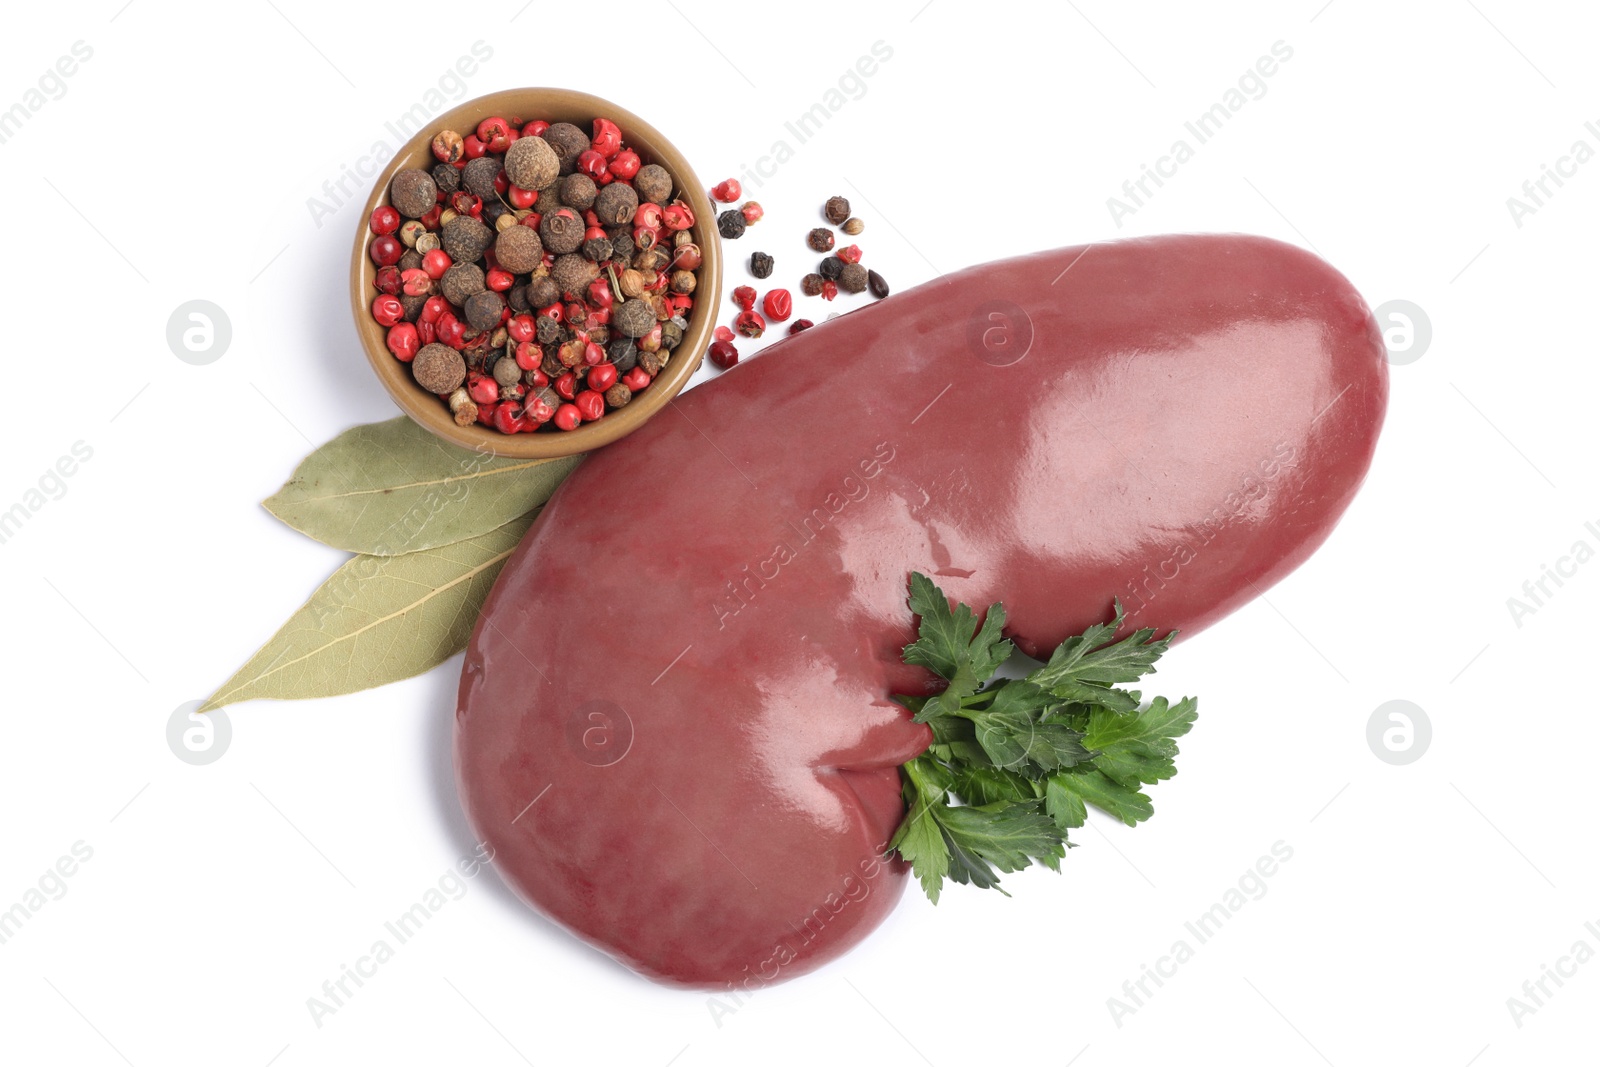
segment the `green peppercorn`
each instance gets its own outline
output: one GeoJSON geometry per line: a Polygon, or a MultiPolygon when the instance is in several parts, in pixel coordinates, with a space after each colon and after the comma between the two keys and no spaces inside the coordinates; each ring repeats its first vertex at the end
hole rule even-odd
{"type": "Polygon", "coordinates": [[[496,382],[503,387],[513,386],[521,380],[522,372],[515,360],[502,354],[493,366],[493,376],[496,382]]]}
{"type": "Polygon", "coordinates": [[[582,251],[585,257],[597,263],[603,262],[612,258],[614,250],[611,241],[606,238],[593,238],[585,241],[582,251]]]}

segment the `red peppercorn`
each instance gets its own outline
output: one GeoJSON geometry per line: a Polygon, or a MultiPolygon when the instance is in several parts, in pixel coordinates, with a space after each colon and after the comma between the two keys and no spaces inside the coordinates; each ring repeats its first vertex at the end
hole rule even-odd
{"type": "Polygon", "coordinates": [[[419,350],[420,344],[417,328],[412,323],[401,321],[390,327],[386,339],[387,348],[400,362],[411,362],[419,350]]]}
{"type": "MultiPolygon", "coordinates": [[[[520,345],[532,342],[536,333],[534,321],[531,316],[524,314],[512,317],[507,323],[507,333],[509,337],[520,345]]],[[[522,369],[532,369],[529,365],[522,369]]]]}
{"type": "Polygon", "coordinates": [[[426,253],[422,259],[422,269],[430,279],[437,281],[442,278],[444,274],[454,264],[449,255],[441,249],[435,248],[426,253]]]}
{"type": "Polygon", "coordinates": [[[485,145],[488,152],[503,153],[508,149],[512,139],[511,129],[507,120],[501,117],[490,117],[481,121],[477,129],[477,136],[485,145]]]}
{"type": "Polygon", "coordinates": [[[431,232],[437,232],[440,228],[440,219],[444,205],[436,203],[434,207],[424,214],[420,219],[426,229],[431,232]]]}
{"type": "Polygon", "coordinates": [[[521,136],[525,137],[532,136],[540,136],[549,129],[550,124],[542,120],[535,120],[526,124],[522,129],[521,136]]]}
{"type": "Polygon", "coordinates": [[[592,149],[608,159],[616,155],[621,147],[622,136],[620,130],[613,121],[603,118],[597,118],[593,121],[591,143],[592,149]]]}
{"type": "Polygon", "coordinates": [[[507,200],[514,209],[529,209],[537,202],[539,194],[537,190],[525,190],[519,187],[512,185],[507,187],[506,194],[507,200]]]}
{"type": "Polygon", "coordinates": [[[748,201],[742,206],[741,211],[748,226],[759,221],[764,215],[764,210],[758,202],[752,201],[748,201]]]}
{"type": "Polygon", "coordinates": [[[788,332],[791,335],[800,333],[807,329],[811,328],[816,324],[811,320],[802,318],[794,321],[789,327],[788,332]]]}
{"type": "Polygon", "coordinates": [[[497,383],[492,377],[485,375],[479,375],[472,378],[468,384],[468,392],[473,400],[481,404],[493,404],[499,399],[499,387],[497,383]]]}
{"type": "Polygon", "coordinates": [[[487,149],[486,143],[474,134],[469,134],[463,140],[463,159],[467,161],[481,157],[486,153],[487,149]]]}
{"type": "Polygon", "coordinates": [[[748,286],[738,286],[733,290],[732,297],[736,305],[747,312],[753,308],[757,294],[755,288],[748,286]]]}
{"type": "Polygon", "coordinates": [[[574,403],[584,421],[594,421],[600,418],[605,412],[605,403],[603,394],[592,390],[587,390],[576,395],[574,403]]]}
{"type": "Polygon", "coordinates": [[[546,399],[535,396],[529,398],[524,409],[524,417],[529,426],[530,430],[552,419],[556,409],[546,399]]]}
{"type": "Polygon", "coordinates": [[[788,319],[792,312],[792,297],[788,290],[780,288],[769,291],[763,302],[763,308],[767,317],[774,321],[783,321],[788,319]]]}
{"type": "Polygon", "coordinates": [[[713,198],[724,203],[732,203],[738,200],[742,193],[741,184],[735,179],[730,178],[717,184],[711,191],[713,198]]]}
{"type": "Polygon", "coordinates": [[[645,202],[636,209],[633,221],[636,228],[656,229],[661,225],[663,209],[661,205],[651,202],[645,202]]]}
{"type": "Polygon", "coordinates": [[[487,272],[485,278],[485,285],[489,290],[497,292],[504,292],[512,288],[515,283],[515,276],[502,268],[494,268],[487,272]]]}
{"type": "Polygon", "coordinates": [[[567,371],[556,378],[552,386],[559,396],[566,400],[571,400],[575,397],[578,390],[576,376],[572,371],[567,371]]]}
{"type": "Polygon", "coordinates": [[[381,294],[373,300],[372,313],[374,318],[381,326],[390,327],[402,320],[404,316],[404,308],[399,299],[395,296],[387,294],[381,294]]]}
{"type": "Polygon", "coordinates": [[[403,285],[401,273],[396,266],[387,266],[379,269],[376,273],[374,279],[374,287],[380,292],[390,295],[397,295],[401,292],[403,285]]]}
{"type": "Polygon", "coordinates": [[[845,263],[859,263],[862,257],[862,251],[858,245],[853,244],[836,250],[836,256],[845,263]]]}
{"type": "Polygon", "coordinates": [[[589,366],[594,367],[602,364],[605,359],[605,349],[593,340],[585,343],[584,356],[585,363],[589,366]]]}
{"type": "Polygon", "coordinates": [[[615,365],[607,362],[602,362],[591,369],[588,373],[586,379],[589,389],[602,394],[618,381],[619,376],[615,365]]]}
{"type": "Polygon", "coordinates": [[[837,283],[831,280],[825,280],[822,285],[821,296],[826,300],[830,301],[834,300],[838,292],[838,288],[837,283]]]}
{"type": "Polygon", "coordinates": [[[503,170],[497,173],[492,182],[493,187],[496,193],[502,197],[506,195],[510,188],[510,182],[503,170]]]}
{"type": "Polygon", "coordinates": [[[442,315],[449,310],[449,304],[444,297],[435,295],[429,298],[425,303],[419,314],[419,321],[429,324],[436,324],[442,315]]]}
{"type": "Polygon", "coordinates": [[[767,327],[764,318],[758,313],[752,310],[745,310],[736,318],[735,327],[738,333],[746,337],[755,338],[761,337],[767,327]]]}
{"type": "Polygon", "coordinates": [[[712,362],[719,368],[728,369],[738,363],[739,353],[730,340],[717,340],[710,346],[708,354],[712,362]]]}
{"type": "Polygon", "coordinates": [[[584,236],[584,241],[603,239],[607,237],[606,231],[602,228],[598,226],[589,226],[586,230],[584,236]]]}
{"type": "Polygon", "coordinates": [[[587,296],[589,304],[596,309],[613,307],[614,298],[608,279],[603,276],[592,281],[587,288],[587,296]]]}
{"type": "Polygon", "coordinates": [[[627,181],[632,180],[637,174],[641,166],[641,160],[637,153],[631,148],[623,148],[610,161],[608,168],[609,173],[616,179],[627,181]]]}
{"type": "Polygon", "coordinates": [[[714,329],[714,339],[720,341],[732,341],[735,335],[731,329],[727,326],[719,325],[714,329]]]}
{"type": "Polygon", "coordinates": [[[485,426],[492,426],[494,409],[495,405],[491,404],[478,404],[478,421],[485,426]]]}
{"type": "Polygon", "coordinates": [[[391,266],[397,263],[405,251],[404,247],[398,239],[391,234],[383,234],[375,237],[369,247],[369,254],[375,264],[381,267],[391,266]]]}
{"type": "Polygon", "coordinates": [[[385,235],[394,233],[399,227],[401,223],[401,217],[398,211],[389,205],[379,205],[372,213],[370,220],[370,227],[373,234],[378,235],[385,235]]]}
{"type": "Polygon", "coordinates": [[[426,295],[433,290],[433,280],[425,270],[414,268],[401,272],[402,282],[402,291],[409,296],[426,295]]]}
{"type": "Polygon", "coordinates": [[[542,220],[542,214],[538,212],[531,212],[521,220],[521,225],[528,226],[537,230],[542,220]]]}
{"type": "Polygon", "coordinates": [[[431,143],[431,149],[434,156],[439,162],[452,164],[461,159],[463,152],[463,141],[460,135],[452,130],[444,130],[436,134],[431,143]]]}
{"type": "Polygon", "coordinates": [[[465,190],[458,190],[450,196],[450,207],[459,215],[475,215],[481,212],[481,200],[471,193],[465,190]]]}
{"type": "Polygon", "coordinates": [[[586,228],[586,236],[589,229],[597,229],[601,228],[598,214],[592,209],[584,211],[583,215],[586,228]]]}
{"type": "Polygon", "coordinates": [[[440,316],[435,326],[438,341],[458,350],[464,347],[465,341],[466,324],[451,313],[447,312],[440,316]]]}
{"type": "Polygon", "coordinates": [[[536,317],[543,317],[552,319],[559,323],[564,321],[565,309],[563,305],[558,302],[537,310],[535,313],[536,317]]]}
{"type": "Polygon", "coordinates": [[[608,173],[608,162],[603,154],[591,148],[579,154],[576,164],[577,170],[598,182],[601,176],[608,173]]]}
{"type": "Polygon", "coordinates": [[[579,409],[571,403],[560,405],[552,420],[559,430],[568,431],[575,430],[582,420],[579,409]]]}
{"type": "MultiPolygon", "coordinates": [[[[530,340],[522,340],[518,342],[514,357],[518,367],[524,371],[534,371],[539,367],[542,361],[542,349],[530,340]]],[[[508,326],[508,331],[515,340],[515,333],[509,328],[525,316],[517,318],[513,318],[508,326]]],[[[530,326],[532,320],[528,319],[530,326]]]]}
{"type": "Polygon", "coordinates": [[[689,229],[694,223],[695,219],[692,209],[680,200],[675,200],[672,204],[665,208],[662,215],[663,224],[667,229],[675,232],[689,229]]]}
{"type": "Polygon", "coordinates": [[[642,367],[637,366],[621,379],[623,384],[627,385],[632,393],[637,394],[641,392],[649,386],[653,379],[642,367]]]}
{"type": "Polygon", "coordinates": [[[502,433],[509,434],[520,432],[522,428],[521,411],[520,405],[515,400],[506,400],[497,404],[494,409],[494,427],[502,433]]]}

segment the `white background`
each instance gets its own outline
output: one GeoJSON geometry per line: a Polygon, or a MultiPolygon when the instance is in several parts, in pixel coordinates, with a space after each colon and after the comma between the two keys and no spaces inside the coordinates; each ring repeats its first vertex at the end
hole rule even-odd
{"type": "Polygon", "coordinates": [[[1,108],[81,39],[94,55],[1,150],[10,389],[0,483],[3,511],[81,440],[94,454],[0,551],[7,628],[0,909],[11,906],[80,840],[94,855],[0,952],[0,1055],[12,1062],[294,1064],[368,1062],[719,1064],[837,1060],[954,1065],[1000,1056],[1033,1063],[1507,1064],[1590,1059],[1600,962],[1584,966],[1518,1027],[1506,1003],[1600,921],[1589,768],[1599,740],[1592,669],[1600,564],[1585,565],[1518,627],[1506,600],[1592,532],[1595,228],[1600,162],[1585,166],[1519,227],[1505,202],[1600,120],[1592,9],[1504,2],[981,5],[915,0],[869,5],[609,4],[595,20],[521,0],[345,5],[284,0],[213,4],[101,0],[11,12],[1,108]],[[449,724],[459,660],[413,681],[337,700],[232,707],[232,746],[211,766],[186,766],[166,746],[168,716],[221,683],[343,558],[276,523],[258,506],[316,443],[394,412],[357,349],[345,289],[355,205],[315,223],[306,202],[355,160],[479,38],[495,49],[465,92],[543,83],[592,90],[650,118],[685,150],[707,183],[740,172],[784,137],[796,155],[757,189],[768,215],[732,252],[772,251],[792,285],[821,199],[843,192],[866,220],[866,255],[898,288],[971,263],[1051,246],[1170,231],[1254,231],[1316,248],[1372,301],[1413,300],[1432,318],[1432,347],[1394,373],[1388,425],[1367,487],[1323,550],[1265,598],[1170,654],[1161,689],[1202,695],[1201,718],[1146,827],[1093,822],[1059,876],[1038,870],[1008,879],[1014,899],[955,888],[936,909],[915,895],[845,960],[717,1016],[704,995],[652,987],[533,916],[485,873],[320,1028],[305,1004],[472,848],[449,780],[449,724]],[[1119,229],[1105,204],[1281,39],[1294,54],[1230,123],[1119,229]],[[1294,858],[1120,1027],[1107,1005],[1281,839],[1294,858]],[[1414,700],[1432,720],[1432,746],[1416,763],[1391,767],[1368,750],[1367,718],[1389,699],[1414,700]],[[232,347],[208,367],[180,363],[164,341],[168,314],[197,297],[227,310],[232,347]],[[881,39],[894,53],[813,139],[798,147],[785,129],[881,39]]]}

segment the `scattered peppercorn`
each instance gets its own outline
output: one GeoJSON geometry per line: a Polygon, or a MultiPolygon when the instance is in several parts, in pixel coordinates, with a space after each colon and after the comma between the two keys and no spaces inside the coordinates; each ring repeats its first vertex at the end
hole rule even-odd
{"type": "Polygon", "coordinates": [[[814,251],[821,253],[829,251],[833,249],[835,241],[833,233],[829,228],[819,227],[811,230],[808,234],[806,240],[807,246],[814,251]]]}
{"type": "Polygon", "coordinates": [[[749,310],[753,308],[758,293],[753,287],[741,285],[735,288],[731,295],[733,302],[743,310],[749,310]]]}
{"type": "Polygon", "coordinates": [[[788,331],[789,335],[797,334],[813,327],[816,324],[810,319],[801,318],[794,321],[789,327],[788,331]]]}
{"type": "Polygon", "coordinates": [[[744,234],[746,227],[744,215],[738,210],[731,209],[721,212],[717,217],[717,224],[720,235],[725,239],[737,239],[744,234]]]}
{"type": "Polygon", "coordinates": [[[838,281],[839,287],[852,294],[860,293],[866,290],[868,282],[868,269],[858,262],[846,263],[838,281]]]}
{"type": "Polygon", "coordinates": [[[861,219],[855,217],[851,217],[844,222],[841,226],[842,231],[846,234],[852,236],[860,234],[864,228],[864,224],[861,219]]]}
{"type": "Polygon", "coordinates": [[[398,171],[391,180],[389,194],[390,205],[406,218],[419,218],[433,208],[437,200],[437,188],[430,174],[420,169],[413,168],[398,171]]]}
{"type": "Polygon", "coordinates": [[[841,196],[833,196],[826,201],[824,208],[824,215],[829,223],[836,226],[845,222],[850,216],[850,205],[848,200],[841,196]]]}
{"type": "Polygon", "coordinates": [[[764,217],[764,210],[758,202],[748,201],[739,209],[747,225],[753,225],[764,217]]]}
{"type": "Polygon", "coordinates": [[[450,394],[464,382],[466,375],[465,361],[459,352],[447,345],[435,342],[423,346],[411,364],[413,376],[420,386],[429,392],[440,395],[450,394]]]}
{"type": "Polygon", "coordinates": [[[774,265],[774,257],[762,252],[756,252],[751,255],[750,262],[750,271],[757,279],[765,279],[771,276],[774,265]]]}
{"type": "Polygon", "coordinates": [[[780,288],[768,292],[763,301],[763,307],[766,317],[774,321],[783,321],[789,318],[792,311],[792,297],[788,290],[780,288]]]}
{"type": "Polygon", "coordinates": [[[877,271],[869,270],[867,274],[867,284],[874,298],[881,299],[889,295],[890,289],[885,279],[877,271]]]}
{"type": "Polygon", "coordinates": [[[837,281],[841,274],[845,265],[843,261],[835,257],[828,257],[821,262],[819,269],[822,278],[826,281],[837,281]]]}
{"type": "Polygon", "coordinates": [[[837,250],[835,254],[838,259],[848,264],[853,263],[859,263],[862,257],[862,251],[858,245],[852,244],[837,250]]]}
{"type": "Polygon", "coordinates": [[[764,332],[766,327],[765,320],[761,314],[752,310],[745,310],[738,315],[735,321],[735,329],[741,335],[752,338],[760,338],[764,332]]]}
{"type": "Polygon", "coordinates": [[[729,340],[716,340],[709,348],[708,355],[712,362],[718,367],[725,370],[737,364],[739,358],[739,354],[736,348],[729,340]]]}

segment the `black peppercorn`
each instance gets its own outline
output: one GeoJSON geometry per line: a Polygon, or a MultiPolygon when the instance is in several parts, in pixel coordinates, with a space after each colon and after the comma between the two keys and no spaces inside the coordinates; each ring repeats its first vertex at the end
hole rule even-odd
{"type": "Polygon", "coordinates": [[[756,252],[751,255],[750,262],[750,270],[753,276],[759,279],[765,279],[771,276],[774,265],[773,257],[763,252],[756,252]]]}
{"type": "Polygon", "coordinates": [[[550,126],[540,137],[554,150],[559,162],[559,170],[563,176],[574,172],[579,155],[591,147],[591,139],[580,128],[573,124],[565,122],[559,122],[550,126]]]}
{"type": "Polygon", "coordinates": [[[824,280],[820,274],[811,273],[804,276],[800,286],[804,296],[818,296],[822,292],[824,280]]]}
{"type": "Polygon", "coordinates": [[[612,244],[614,258],[630,259],[636,251],[631,229],[626,226],[619,226],[608,230],[608,237],[612,244]]]}
{"type": "Polygon", "coordinates": [[[595,182],[587,174],[574,173],[566,176],[559,185],[561,203],[582,210],[587,210],[593,206],[598,191],[595,182]]]}
{"type": "Polygon", "coordinates": [[[461,172],[451,164],[441,163],[434,167],[431,175],[438,191],[447,195],[456,191],[460,188],[461,172]]]}
{"type": "Polygon", "coordinates": [[[635,344],[630,338],[620,337],[610,341],[607,347],[607,357],[615,366],[619,375],[625,374],[633,369],[637,361],[638,350],[635,344]]]}
{"type": "Polygon", "coordinates": [[[500,157],[486,154],[467,163],[461,174],[462,185],[471,193],[487,202],[496,198],[494,182],[502,167],[500,157]]]}
{"type": "Polygon", "coordinates": [[[467,215],[461,215],[444,224],[440,232],[441,246],[455,264],[471,263],[479,259],[495,238],[494,231],[480,220],[467,215]]]}
{"type": "Polygon", "coordinates": [[[425,171],[415,168],[398,171],[390,183],[390,204],[403,216],[409,218],[419,218],[433,208],[437,200],[437,189],[432,177],[425,171]]]}
{"type": "Polygon", "coordinates": [[[850,205],[848,200],[841,196],[834,196],[826,201],[824,208],[824,215],[830,223],[837,226],[846,221],[850,216],[850,205]]]}
{"type": "Polygon", "coordinates": [[[485,289],[485,274],[476,263],[468,261],[456,264],[446,270],[440,281],[440,290],[445,299],[459,307],[464,306],[469,298],[485,289]]]}
{"type": "Polygon", "coordinates": [[[608,238],[593,238],[586,241],[582,250],[585,257],[597,263],[609,260],[613,255],[613,246],[608,238]]]}
{"type": "Polygon", "coordinates": [[[859,263],[849,263],[844,265],[838,282],[839,286],[847,292],[854,294],[864,292],[868,283],[868,269],[859,263]]]}
{"type": "Polygon", "coordinates": [[[469,325],[476,330],[487,331],[498,325],[505,306],[505,301],[501,294],[492,290],[486,289],[469,297],[464,306],[465,317],[469,325]]]}
{"type": "MultiPolygon", "coordinates": [[[[548,276],[532,278],[528,286],[528,301],[535,308],[545,308],[558,302],[561,297],[559,286],[548,276]]],[[[545,339],[541,336],[541,342],[545,339]]]]}
{"type": "Polygon", "coordinates": [[[876,270],[869,270],[867,276],[868,287],[875,298],[881,299],[889,295],[890,290],[887,282],[876,270]]]}
{"type": "Polygon", "coordinates": [[[833,233],[829,228],[819,227],[809,231],[806,240],[808,247],[817,252],[827,252],[833,249],[835,241],[833,233]]]}
{"type": "Polygon", "coordinates": [[[664,205],[672,193],[673,183],[671,175],[665,168],[655,164],[648,164],[640,169],[635,176],[633,185],[641,199],[664,205]]]}
{"type": "Polygon", "coordinates": [[[825,280],[838,281],[845,265],[843,261],[835,257],[828,257],[822,261],[819,267],[819,272],[825,280]]]}
{"type": "Polygon", "coordinates": [[[639,197],[633,188],[623,182],[612,182],[599,191],[594,201],[593,209],[602,226],[617,226],[632,222],[639,203],[639,197]]]}
{"type": "Polygon", "coordinates": [[[724,239],[737,239],[742,236],[746,228],[746,223],[743,213],[737,209],[730,209],[719,214],[717,218],[718,231],[724,239]]]}

